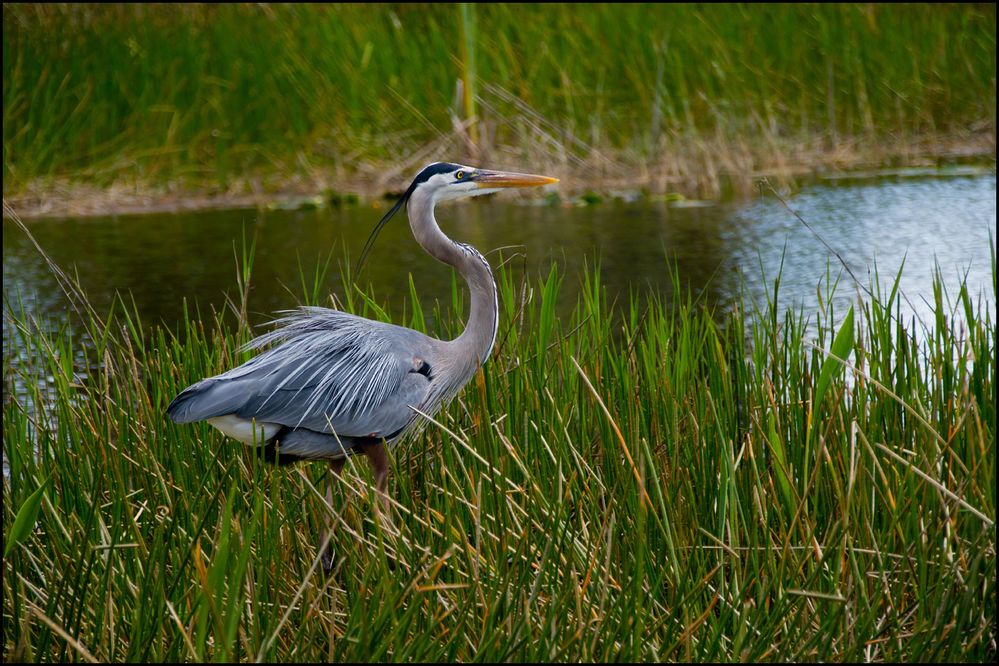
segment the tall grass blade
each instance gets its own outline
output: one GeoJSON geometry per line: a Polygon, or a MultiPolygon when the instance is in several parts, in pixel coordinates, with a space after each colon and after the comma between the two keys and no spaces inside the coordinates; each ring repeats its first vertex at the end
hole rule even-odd
{"type": "Polygon", "coordinates": [[[23,503],[18,511],[5,540],[4,558],[9,557],[16,545],[26,540],[33,531],[41,506],[44,493],[49,481],[49,476],[39,486],[23,503]]]}

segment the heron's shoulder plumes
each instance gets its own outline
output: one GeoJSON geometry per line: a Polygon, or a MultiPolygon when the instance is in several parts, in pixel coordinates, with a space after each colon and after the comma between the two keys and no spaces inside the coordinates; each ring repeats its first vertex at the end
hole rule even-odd
{"type": "Polygon", "coordinates": [[[243,419],[330,434],[334,432],[343,437],[395,436],[416,417],[409,405],[424,405],[430,384],[430,370],[425,376],[413,359],[425,360],[432,369],[437,365],[431,340],[416,331],[325,308],[309,307],[289,312],[275,322],[276,329],[252,340],[243,350],[264,350],[243,364],[188,388],[171,405],[168,412],[175,422],[189,422],[231,415],[243,419]]]}

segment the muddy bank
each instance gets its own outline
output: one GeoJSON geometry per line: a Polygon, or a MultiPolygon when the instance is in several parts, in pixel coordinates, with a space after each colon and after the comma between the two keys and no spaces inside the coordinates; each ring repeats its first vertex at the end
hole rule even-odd
{"type": "Polygon", "coordinates": [[[462,150],[443,151],[438,155],[415,154],[393,165],[361,165],[350,173],[310,165],[307,172],[255,174],[226,184],[178,182],[154,183],[122,178],[103,188],[84,178],[63,177],[35,180],[4,195],[4,217],[14,211],[22,218],[105,216],[231,208],[285,209],[351,205],[374,205],[398,195],[422,164],[436,159],[549,174],[560,178],[562,183],[542,196],[554,204],[593,203],[616,198],[666,197],[672,200],[710,200],[745,197],[757,193],[763,179],[787,191],[816,180],[837,180],[845,177],[958,175],[995,168],[995,132],[991,129],[971,134],[878,140],[860,139],[839,140],[833,145],[824,137],[805,142],[769,141],[757,145],[684,139],[667,140],[660,157],[652,162],[594,152],[585,158],[545,155],[539,159],[514,148],[495,155],[474,155],[462,150]]]}

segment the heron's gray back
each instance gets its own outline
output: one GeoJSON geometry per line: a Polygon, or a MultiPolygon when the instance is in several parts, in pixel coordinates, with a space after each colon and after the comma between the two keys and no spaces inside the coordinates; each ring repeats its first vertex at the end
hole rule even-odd
{"type": "Polygon", "coordinates": [[[407,427],[417,416],[411,407],[425,408],[442,343],[410,329],[375,321],[324,308],[302,308],[275,322],[281,327],[252,341],[247,347],[256,349],[280,342],[235,369],[192,385],[175,399],[168,410],[175,423],[192,422],[229,414],[249,419],[346,437],[390,437],[407,427]]]}

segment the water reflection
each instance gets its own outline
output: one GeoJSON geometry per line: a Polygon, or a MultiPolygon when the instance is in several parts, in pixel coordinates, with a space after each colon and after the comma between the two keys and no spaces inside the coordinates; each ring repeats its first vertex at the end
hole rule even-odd
{"type": "MultiPolygon", "coordinates": [[[[565,312],[575,304],[582,266],[598,262],[609,297],[627,302],[629,289],[656,292],[672,300],[672,267],[680,273],[681,286],[724,308],[745,295],[762,302],[783,260],[782,291],[787,305],[811,310],[817,306],[816,288],[830,265],[834,274],[840,271],[839,263],[822,242],[774,198],[761,198],[748,203],[674,209],[663,203],[608,204],[582,208],[516,205],[503,199],[442,207],[437,215],[445,232],[480,249],[496,265],[501,254],[516,273],[544,274],[555,261],[567,277],[560,310],[565,312]]],[[[384,207],[337,210],[260,212],[243,210],[30,222],[31,231],[54,260],[67,271],[76,273],[98,311],[107,309],[116,290],[130,293],[145,323],[175,326],[182,313],[184,300],[204,313],[225,307],[226,297],[237,293],[236,267],[242,239],[257,236],[250,305],[255,322],[267,321],[273,312],[293,306],[302,293],[300,274],[310,275],[332,256],[332,267],[322,285],[324,293],[344,294],[338,264],[356,257],[373,225],[384,211],[384,207]]],[[[904,259],[903,287],[916,315],[927,316],[934,261],[952,289],[967,272],[969,287],[994,302],[991,268],[996,217],[995,175],[810,187],[788,201],[865,284],[876,263],[883,282],[892,278],[904,259]]],[[[383,231],[361,278],[398,314],[409,293],[407,274],[411,272],[426,307],[450,300],[451,271],[426,255],[414,241],[401,215],[383,231]]],[[[3,259],[4,300],[11,303],[19,293],[26,309],[43,319],[63,320],[67,304],[43,261],[14,223],[5,219],[3,259]]],[[[844,274],[839,295],[844,302],[856,296],[858,290],[844,274]]]]}
{"type": "MultiPolygon", "coordinates": [[[[996,217],[996,176],[972,178],[928,179],[862,183],[848,186],[817,186],[807,189],[788,203],[816,231],[812,233],[778,201],[764,198],[735,212],[732,228],[737,232],[728,261],[733,270],[742,270],[751,293],[758,297],[767,290],[783,255],[782,283],[787,304],[810,311],[817,306],[816,285],[828,263],[835,274],[840,272],[840,261],[824,244],[835,251],[865,287],[874,283],[875,269],[882,289],[889,287],[904,263],[900,288],[906,300],[903,315],[914,315],[927,323],[932,322],[932,283],[934,270],[938,267],[952,298],[965,274],[972,297],[981,294],[994,306],[995,300],[992,271],[996,217]],[[753,262],[763,266],[764,276],[745,267],[753,262]]],[[[838,295],[841,304],[864,293],[843,270],[838,295]]]]}

